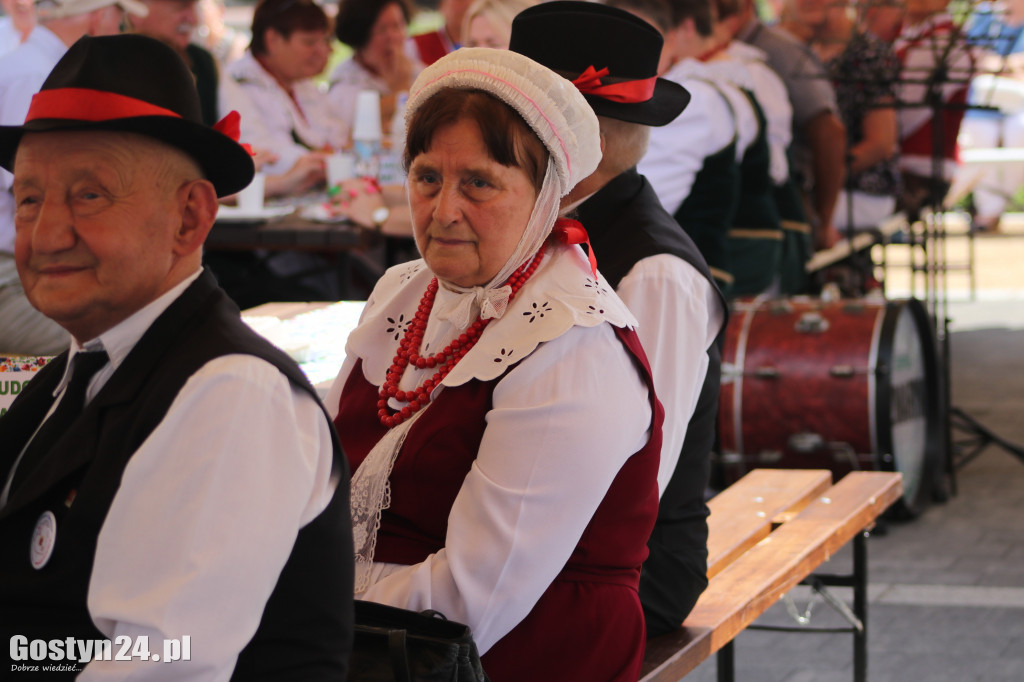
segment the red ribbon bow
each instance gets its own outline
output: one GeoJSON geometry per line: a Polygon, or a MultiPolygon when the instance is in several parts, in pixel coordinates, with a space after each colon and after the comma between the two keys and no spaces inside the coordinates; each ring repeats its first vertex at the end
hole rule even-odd
{"type": "MultiPolygon", "coordinates": [[[[213,126],[213,129],[228,137],[237,143],[240,138],[240,115],[238,111],[232,110],[213,126]]],[[[240,144],[251,156],[255,156],[251,146],[246,143],[240,144]]]]}
{"type": "Polygon", "coordinates": [[[593,275],[596,281],[597,275],[597,264],[593,249],[589,241],[589,236],[583,225],[578,221],[566,218],[558,218],[552,232],[559,242],[565,244],[586,244],[588,257],[593,275]]]}
{"type": "Polygon", "coordinates": [[[586,95],[595,95],[611,101],[626,103],[637,103],[650,100],[654,93],[657,77],[606,84],[601,83],[602,78],[609,76],[610,72],[607,67],[597,70],[591,65],[578,77],[572,81],[579,91],[586,95]]]}

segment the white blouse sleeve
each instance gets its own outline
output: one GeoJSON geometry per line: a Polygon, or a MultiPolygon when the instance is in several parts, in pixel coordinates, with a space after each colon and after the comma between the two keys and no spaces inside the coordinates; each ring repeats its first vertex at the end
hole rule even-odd
{"type": "Polygon", "coordinates": [[[315,398],[291,386],[287,378],[267,362],[250,356],[228,355],[209,362],[187,381],[166,415],[129,462],[100,534],[88,594],[88,610],[98,628],[110,638],[147,636],[151,653],[162,654],[163,640],[190,636],[191,660],[172,663],[145,661],[93,661],[81,673],[81,681],[135,680],[202,681],[229,679],[238,655],[256,631],[266,603],[291,552],[298,532],[327,506],[336,485],[331,476],[333,453],[328,422],[315,398]]]}
{"type": "Polygon", "coordinates": [[[369,588],[362,598],[415,610],[437,609],[453,620],[470,624],[482,654],[516,626],[531,610],[564,565],[624,462],[648,440],[651,415],[646,386],[609,324],[589,328],[573,327],[564,335],[541,346],[497,384],[479,453],[453,504],[444,549],[419,564],[398,569],[369,588]]]}
{"type": "Polygon", "coordinates": [[[673,472],[706,375],[709,360],[706,351],[714,341],[724,316],[723,307],[712,285],[692,266],[674,255],[662,254],[640,260],[621,281],[616,291],[638,320],[637,332],[651,365],[655,391],[665,410],[662,451],[658,477],[659,493],[663,493],[673,472]]]}

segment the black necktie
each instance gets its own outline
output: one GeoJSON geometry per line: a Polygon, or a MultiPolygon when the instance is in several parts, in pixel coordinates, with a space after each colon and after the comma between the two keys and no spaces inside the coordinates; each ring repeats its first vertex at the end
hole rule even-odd
{"type": "Polygon", "coordinates": [[[71,376],[65,391],[53,413],[44,422],[29,444],[17,467],[11,488],[12,492],[29,472],[37,466],[39,462],[67,430],[83,410],[87,388],[92,378],[108,361],[106,350],[78,352],[72,360],[71,376]]]}

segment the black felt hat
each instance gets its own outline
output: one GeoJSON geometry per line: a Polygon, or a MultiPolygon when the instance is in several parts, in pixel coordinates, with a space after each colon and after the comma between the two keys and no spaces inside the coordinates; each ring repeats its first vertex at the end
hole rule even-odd
{"type": "Polygon", "coordinates": [[[23,134],[54,131],[101,131],[130,132],[149,136],[181,150],[195,159],[220,196],[235,193],[248,185],[254,174],[253,160],[247,148],[238,143],[238,115],[234,111],[212,128],[202,123],[199,100],[193,75],[174,49],[157,40],[134,33],[113,36],[80,38],[61,58],[33,99],[24,126],[0,126],[0,166],[13,171],[14,156],[23,134]]]}
{"type": "Polygon", "coordinates": [[[527,9],[516,15],[512,25],[510,49],[526,56],[573,81],[598,115],[651,126],[662,126],[676,118],[690,101],[690,93],[679,84],[657,77],[657,69],[663,42],[660,32],[645,21],[623,10],[595,3],[567,0],[543,3],[527,9]]]}

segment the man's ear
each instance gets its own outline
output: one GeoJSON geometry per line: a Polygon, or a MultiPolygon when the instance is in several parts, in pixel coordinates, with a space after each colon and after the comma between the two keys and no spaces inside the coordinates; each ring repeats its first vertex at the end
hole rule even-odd
{"type": "Polygon", "coordinates": [[[215,221],[218,205],[216,192],[211,182],[204,179],[186,181],[179,190],[179,200],[181,208],[181,223],[175,238],[175,253],[180,256],[186,256],[200,249],[215,221]]]}

